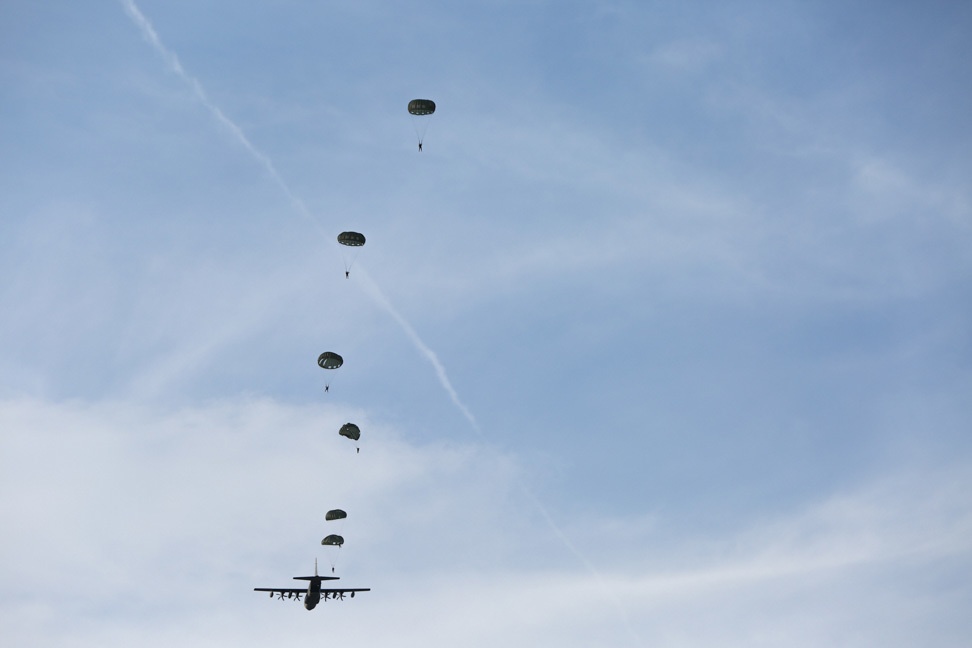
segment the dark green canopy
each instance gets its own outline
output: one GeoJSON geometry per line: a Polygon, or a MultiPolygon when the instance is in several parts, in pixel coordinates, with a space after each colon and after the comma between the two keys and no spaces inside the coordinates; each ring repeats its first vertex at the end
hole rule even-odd
{"type": "Polygon", "coordinates": [[[339,234],[337,238],[338,242],[342,245],[353,247],[359,247],[365,245],[366,239],[364,235],[357,232],[347,231],[339,234]]]}
{"type": "Polygon", "coordinates": [[[319,366],[324,369],[335,369],[341,367],[343,363],[343,358],[335,352],[325,352],[319,355],[318,362],[319,366]]]}
{"type": "Polygon", "coordinates": [[[330,521],[339,519],[343,519],[347,517],[347,513],[340,509],[335,509],[327,512],[326,515],[326,521],[330,521]]]}
{"type": "Polygon", "coordinates": [[[339,546],[343,545],[344,539],[341,535],[331,534],[322,539],[321,543],[322,545],[339,546]]]}
{"type": "Polygon", "coordinates": [[[426,115],[430,115],[434,113],[436,107],[434,101],[426,99],[413,99],[408,104],[408,111],[410,114],[419,116],[426,115]]]}
{"type": "Polygon", "coordinates": [[[346,423],[339,429],[339,434],[353,440],[360,440],[360,428],[356,425],[352,423],[346,423]]]}

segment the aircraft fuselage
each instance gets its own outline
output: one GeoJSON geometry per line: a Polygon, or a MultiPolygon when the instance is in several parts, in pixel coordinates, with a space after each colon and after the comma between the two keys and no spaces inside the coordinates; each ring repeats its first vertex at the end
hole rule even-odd
{"type": "Polygon", "coordinates": [[[320,601],[321,595],[321,581],[319,580],[314,581],[312,580],[309,585],[305,596],[304,607],[309,611],[315,608],[320,601]]]}

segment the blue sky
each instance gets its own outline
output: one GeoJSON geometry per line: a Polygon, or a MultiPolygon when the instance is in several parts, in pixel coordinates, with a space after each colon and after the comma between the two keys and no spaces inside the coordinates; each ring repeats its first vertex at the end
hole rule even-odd
{"type": "Polygon", "coordinates": [[[324,638],[347,645],[913,646],[967,646],[972,636],[972,438],[972,233],[969,8],[960,3],[356,2],[51,2],[11,0],[0,7],[0,503],[8,529],[0,543],[0,639],[77,646],[263,644],[324,638]],[[311,612],[252,593],[309,571],[315,558],[368,595],[311,612]],[[339,555],[320,546],[328,508],[348,509],[339,555]],[[436,100],[420,154],[407,101],[418,96],[436,100]],[[348,228],[368,235],[347,279],[335,236],[348,228]],[[342,353],[346,365],[326,377],[314,361],[325,349],[342,353]],[[360,455],[336,430],[351,419],[363,427],[360,455]]]}

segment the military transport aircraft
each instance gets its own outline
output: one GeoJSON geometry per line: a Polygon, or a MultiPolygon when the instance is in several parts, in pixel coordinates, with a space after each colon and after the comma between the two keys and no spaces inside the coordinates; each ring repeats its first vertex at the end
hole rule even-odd
{"type": "Polygon", "coordinates": [[[322,599],[343,599],[347,592],[353,598],[356,592],[370,591],[370,588],[346,588],[322,589],[321,584],[323,580],[338,580],[338,577],[318,575],[317,561],[315,559],[315,576],[294,577],[295,580],[305,580],[310,581],[307,589],[275,588],[254,588],[254,591],[263,591],[270,592],[271,599],[277,593],[281,600],[285,598],[289,599],[294,598],[299,601],[302,595],[304,596],[304,607],[308,610],[313,610],[322,599]]]}

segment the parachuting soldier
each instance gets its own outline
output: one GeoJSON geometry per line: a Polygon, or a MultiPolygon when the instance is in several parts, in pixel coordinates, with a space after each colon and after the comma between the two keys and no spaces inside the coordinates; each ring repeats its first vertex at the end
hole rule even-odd
{"type": "MultiPolygon", "coordinates": [[[[436,107],[434,101],[427,99],[414,99],[408,102],[407,110],[410,114],[418,118],[432,115],[435,111],[436,107]]],[[[423,123],[422,128],[419,128],[416,121],[416,133],[418,137],[418,149],[421,153],[423,149],[423,145],[424,133],[428,123],[423,123]]]]}
{"type": "MultiPolygon", "coordinates": [[[[340,428],[339,433],[340,435],[355,441],[360,440],[360,428],[355,424],[349,422],[345,424],[340,428]]],[[[360,453],[360,447],[356,447],[356,453],[360,453]]]]}
{"type": "MultiPolygon", "coordinates": [[[[367,238],[361,233],[349,231],[339,233],[337,238],[338,242],[343,246],[354,248],[364,246],[367,238]]],[[[349,270],[354,261],[353,256],[350,262],[345,257],[345,270],[346,278],[349,278],[349,270]]]]}
{"type": "MultiPolygon", "coordinates": [[[[343,365],[343,358],[336,353],[328,351],[328,352],[321,353],[318,359],[318,364],[322,369],[331,370],[337,369],[343,365]]],[[[324,389],[325,394],[329,392],[329,383],[326,383],[324,389]]]]}

